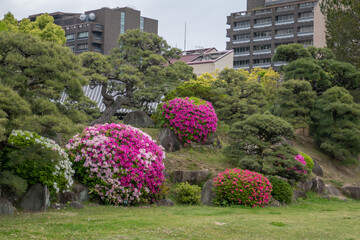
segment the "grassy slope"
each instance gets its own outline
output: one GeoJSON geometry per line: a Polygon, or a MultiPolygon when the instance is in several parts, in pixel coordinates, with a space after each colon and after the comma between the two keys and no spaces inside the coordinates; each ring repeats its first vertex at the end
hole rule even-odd
{"type": "Polygon", "coordinates": [[[58,211],[52,210],[47,212],[34,214],[20,212],[14,216],[6,217],[0,217],[0,239],[265,239],[269,240],[276,239],[358,239],[360,230],[360,201],[350,200],[346,203],[338,200],[326,200],[313,197],[306,201],[297,203],[288,207],[278,208],[269,207],[265,208],[250,208],[240,207],[232,208],[199,206],[153,207],[144,209],[134,208],[122,208],[110,206],[87,206],[83,209],[78,210],[68,209],[58,211]]]}

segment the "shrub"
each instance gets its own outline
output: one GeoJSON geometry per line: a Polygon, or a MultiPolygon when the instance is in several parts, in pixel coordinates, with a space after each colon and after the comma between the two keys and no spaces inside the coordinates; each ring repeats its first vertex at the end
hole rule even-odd
{"type": "Polygon", "coordinates": [[[214,109],[211,104],[212,103],[196,98],[176,98],[167,102],[163,103],[162,107],[163,111],[162,110],[163,119],[161,122],[163,127],[170,127],[177,135],[179,139],[185,146],[192,141],[199,142],[204,142],[210,135],[216,131],[217,123],[217,116],[214,109]]]}
{"type": "Polygon", "coordinates": [[[4,171],[0,173],[0,185],[8,187],[16,196],[21,197],[26,191],[28,186],[27,181],[9,171],[4,171]]]}
{"type": "Polygon", "coordinates": [[[74,173],[67,153],[57,144],[52,140],[38,135],[38,134],[31,132],[18,130],[14,130],[10,135],[8,139],[9,144],[18,148],[19,149],[10,151],[7,155],[7,162],[3,164],[3,169],[7,170],[24,179],[31,185],[38,183],[40,183],[47,186],[52,194],[54,194],[60,191],[66,191],[73,185],[73,181],[72,177],[74,173]]]}
{"type": "Polygon", "coordinates": [[[183,204],[195,205],[200,204],[201,193],[201,189],[199,186],[195,185],[191,185],[187,182],[183,182],[183,183],[176,184],[173,191],[175,198],[178,203],[183,204]]]}
{"type": "Polygon", "coordinates": [[[309,173],[311,172],[314,166],[314,163],[311,157],[308,155],[302,152],[300,154],[302,155],[305,160],[306,164],[306,168],[307,168],[309,173]]]}
{"type": "Polygon", "coordinates": [[[218,174],[214,181],[216,196],[215,203],[219,205],[244,205],[253,207],[258,206],[263,206],[269,202],[270,195],[272,187],[268,179],[262,175],[258,173],[247,170],[243,170],[234,168],[236,169],[228,169],[218,174]]]}
{"type": "Polygon", "coordinates": [[[271,196],[280,202],[284,202],[288,204],[291,203],[293,194],[293,191],[291,185],[286,181],[282,179],[272,176],[268,177],[268,178],[272,186],[271,196]]]}
{"type": "Polygon", "coordinates": [[[74,136],[66,146],[70,153],[71,160],[74,160],[75,177],[81,182],[89,186],[95,195],[100,196],[105,203],[124,204],[153,203],[159,197],[160,187],[164,181],[164,177],[163,172],[164,168],[163,161],[165,155],[162,149],[152,140],[150,136],[138,129],[128,125],[111,123],[113,124],[96,125],[86,128],[82,134],[74,136]]]}

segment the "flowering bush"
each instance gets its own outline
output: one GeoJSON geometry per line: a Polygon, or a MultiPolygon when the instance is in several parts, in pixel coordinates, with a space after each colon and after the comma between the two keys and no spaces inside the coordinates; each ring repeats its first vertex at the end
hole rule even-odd
{"type": "Polygon", "coordinates": [[[301,155],[305,159],[306,165],[306,167],[309,173],[311,172],[314,166],[314,162],[310,156],[302,152],[300,153],[301,155]]]}
{"type": "MultiPolygon", "coordinates": [[[[306,162],[304,158],[301,154],[299,154],[294,157],[295,159],[296,160],[305,166],[306,166],[306,162]]],[[[307,171],[302,169],[295,169],[296,172],[303,174],[307,174],[307,171]]]]}
{"type": "Polygon", "coordinates": [[[216,131],[217,123],[217,116],[214,109],[211,104],[212,103],[196,98],[176,98],[167,102],[163,103],[162,108],[163,121],[162,122],[164,127],[170,127],[177,135],[179,139],[185,146],[192,141],[199,142],[203,143],[210,135],[216,131]]]}
{"type": "Polygon", "coordinates": [[[10,160],[7,164],[7,169],[13,171],[22,178],[27,180],[31,184],[40,183],[47,186],[51,193],[68,190],[73,185],[73,181],[72,177],[74,173],[71,163],[65,150],[62,148],[52,140],[41,136],[32,132],[17,130],[13,130],[8,139],[8,143],[21,149],[13,151],[8,154],[10,160]]]}
{"type": "Polygon", "coordinates": [[[215,203],[222,205],[245,205],[253,207],[258,206],[263,206],[269,202],[270,195],[272,187],[268,179],[262,175],[258,173],[247,170],[243,170],[234,168],[236,169],[228,169],[223,172],[219,173],[217,177],[213,181],[215,186],[216,198],[215,203]]]}
{"type": "Polygon", "coordinates": [[[81,135],[77,135],[72,138],[66,146],[70,153],[70,157],[74,162],[75,176],[82,182],[92,188],[93,192],[106,202],[117,204],[133,204],[154,202],[159,195],[160,191],[160,187],[164,181],[163,169],[164,170],[163,160],[165,157],[162,147],[160,147],[152,140],[150,136],[136,128],[127,125],[111,123],[113,124],[96,125],[86,128],[81,135]]]}

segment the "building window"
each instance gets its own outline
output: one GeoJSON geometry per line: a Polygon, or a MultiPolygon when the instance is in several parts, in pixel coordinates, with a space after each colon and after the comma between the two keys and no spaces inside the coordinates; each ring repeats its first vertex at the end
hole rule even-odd
{"type": "Polygon", "coordinates": [[[64,37],[66,37],[67,41],[71,41],[75,40],[75,34],[68,34],[64,37]]]}
{"type": "Polygon", "coordinates": [[[125,12],[121,12],[121,16],[120,27],[120,34],[124,34],[125,32],[125,12]]]}
{"type": "Polygon", "coordinates": [[[250,47],[241,47],[239,48],[234,48],[234,54],[241,53],[245,53],[250,51],[250,47]]]}
{"type": "Polygon", "coordinates": [[[140,30],[143,31],[144,31],[144,17],[140,17],[140,30]]]}
{"type": "Polygon", "coordinates": [[[255,64],[266,64],[271,63],[271,58],[266,58],[264,59],[254,59],[253,62],[255,64]]]}
{"type": "Polygon", "coordinates": [[[291,11],[295,10],[295,5],[289,5],[291,6],[286,6],[278,7],[276,8],[276,12],[291,11]]]}
{"type": "Polygon", "coordinates": [[[71,52],[75,52],[75,46],[67,46],[73,51],[71,52]]]}
{"type": "Polygon", "coordinates": [[[266,31],[262,32],[254,32],[253,36],[255,37],[253,38],[264,38],[271,37],[271,31],[266,31]]]}
{"type": "Polygon", "coordinates": [[[78,39],[83,39],[88,38],[88,32],[82,32],[78,33],[78,39]]]}
{"type": "Polygon", "coordinates": [[[270,50],[271,48],[271,44],[267,44],[265,45],[261,45],[253,46],[253,51],[257,51],[270,50]]]}
{"type": "Polygon", "coordinates": [[[235,22],[234,23],[234,27],[245,27],[250,26],[250,20],[245,21],[235,22]]]}
{"type": "Polygon", "coordinates": [[[305,47],[309,46],[313,46],[313,40],[306,40],[302,41],[297,42],[305,47]]]}
{"type": "Polygon", "coordinates": [[[249,65],[250,61],[248,60],[242,60],[240,61],[234,61],[234,66],[244,66],[249,65]]]}
{"type": "Polygon", "coordinates": [[[254,21],[254,24],[264,24],[271,23],[272,19],[270,18],[263,18],[259,19],[255,19],[254,21]]]}
{"type": "Polygon", "coordinates": [[[299,19],[309,18],[313,18],[314,17],[314,13],[312,12],[302,12],[304,13],[299,13],[299,19]]]}
{"type": "Polygon", "coordinates": [[[242,34],[234,35],[234,40],[246,40],[250,39],[250,34],[248,33],[246,34],[242,34]]]}
{"type": "Polygon", "coordinates": [[[275,31],[275,35],[277,36],[288,35],[295,33],[294,32],[293,28],[289,28],[287,29],[280,29],[275,31]]]}
{"type": "Polygon", "coordinates": [[[267,9],[256,10],[255,13],[255,15],[259,15],[264,14],[272,13],[272,9],[271,8],[267,8],[267,9]]]}
{"type": "Polygon", "coordinates": [[[86,43],[82,44],[78,44],[77,48],[79,52],[80,51],[86,51],[88,48],[88,44],[86,43]]]}
{"type": "Polygon", "coordinates": [[[308,2],[306,3],[300,3],[299,5],[299,9],[312,7],[316,7],[314,6],[318,3],[316,2],[308,2]]]}
{"type": "Polygon", "coordinates": [[[313,31],[313,26],[305,26],[303,27],[299,27],[298,29],[298,33],[312,33],[313,31]]]}
{"type": "Polygon", "coordinates": [[[281,16],[276,16],[276,22],[279,22],[290,21],[294,20],[294,15],[283,15],[281,16]]]}

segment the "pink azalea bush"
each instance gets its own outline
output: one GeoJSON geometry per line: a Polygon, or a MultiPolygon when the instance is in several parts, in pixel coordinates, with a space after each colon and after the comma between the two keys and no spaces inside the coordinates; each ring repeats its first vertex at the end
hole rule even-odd
{"type": "MultiPolygon", "coordinates": [[[[296,161],[297,161],[304,165],[305,166],[307,165],[305,160],[303,156],[300,154],[299,154],[294,157],[296,161]]],[[[302,174],[307,174],[307,171],[302,169],[299,169],[295,168],[294,170],[299,173],[302,174]]]]}
{"type": "Polygon", "coordinates": [[[247,170],[236,169],[227,169],[223,172],[219,173],[217,177],[213,181],[215,186],[216,198],[215,203],[219,205],[244,205],[253,207],[258,206],[263,206],[268,203],[271,195],[272,188],[271,184],[267,178],[262,175],[258,173],[247,170]]]}
{"type": "Polygon", "coordinates": [[[163,127],[169,127],[177,134],[178,138],[185,146],[193,141],[201,143],[205,142],[208,137],[216,131],[218,118],[213,107],[211,103],[197,98],[176,98],[167,102],[163,103],[162,108],[162,114],[164,118],[163,127]]]}
{"type": "Polygon", "coordinates": [[[74,136],[66,146],[69,152],[70,157],[74,163],[75,175],[80,181],[89,186],[96,195],[100,196],[103,201],[117,205],[122,204],[129,204],[150,203],[154,202],[159,195],[160,187],[164,181],[164,177],[163,173],[164,167],[163,162],[165,155],[162,147],[158,146],[151,138],[150,136],[138,129],[128,125],[111,123],[113,124],[96,125],[86,128],[82,134],[74,136]]]}

